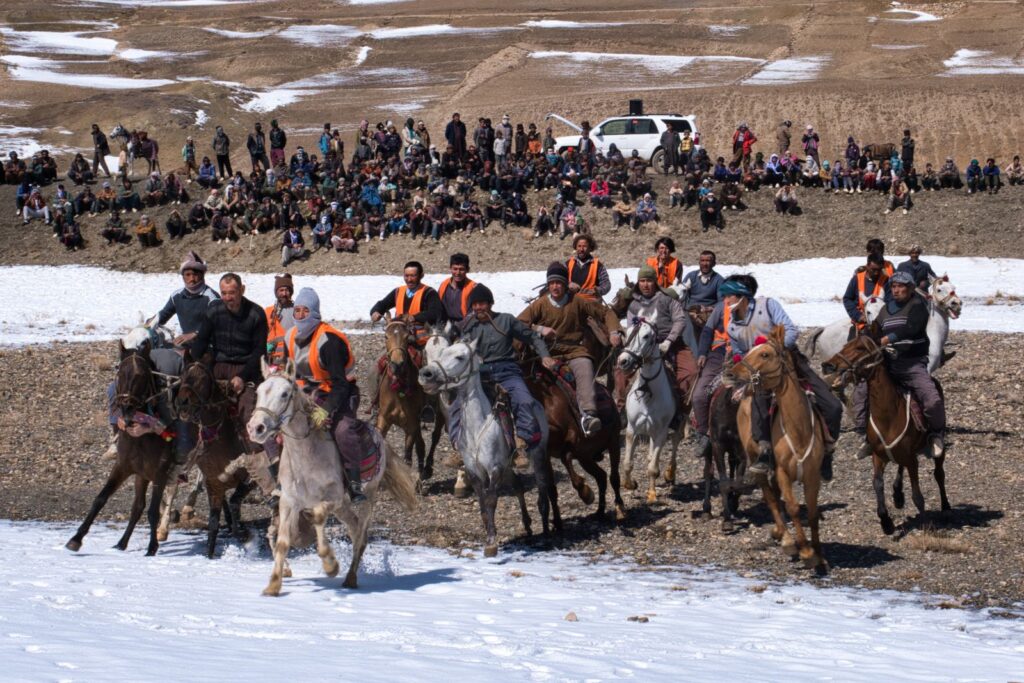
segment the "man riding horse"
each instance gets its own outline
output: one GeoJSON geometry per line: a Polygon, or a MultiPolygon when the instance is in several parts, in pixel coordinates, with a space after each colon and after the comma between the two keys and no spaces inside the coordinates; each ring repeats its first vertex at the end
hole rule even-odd
{"type": "MultiPolygon", "coordinates": [[[[878,342],[889,351],[886,361],[889,372],[895,382],[909,390],[921,406],[929,433],[926,455],[933,458],[941,457],[945,451],[944,438],[946,426],[946,415],[943,397],[927,368],[929,343],[926,331],[929,315],[927,303],[915,290],[914,276],[905,271],[897,271],[890,280],[892,296],[878,316],[877,321],[884,336],[878,342]]],[[[854,415],[855,429],[865,440],[857,454],[858,459],[866,457],[872,452],[866,438],[867,408],[867,395],[866,384],[861,382],[854,392],[854,415]]]]}
{"type": "Polygon", "coordinates": [[[285,339],[285,354],[294,362],[297,384],[312,400],[315,406],[310,413],[311,422],[315,428],[327,431],[332,434],[342,461],[348,489],[353,502],[365,501],[362,485],[361,468],[362,460],[377,447],[366,423],[357,417],[359,393],[354,374],[355,358],[346,335],[323,321],[321,317],[319,296],[312,288],[302,288],[295,299],[294,314],[295,325],[287,333],[285,339]]]}
{"type": "Polygon", "coordinates": [[[292,276],[286,273],[280,276],[275,276],[274,285],[275,303],[264,309],[267,320],[268,328],[267,357],[271,364],[281,365],[286,357],[285,346],[286,333],[294,327],[294,305],[292,298],[294,291],[292,276]]]}
{"type": "Polygon", "coordinates": [[[554,262],[547,269],[547,291],[535,300],[519,314],[518,319],[529,325],[544,338],[551,341],[552,355],[568,364],[575,378],[577,397],[581,414],[581,425],[587,437],[599,429],[601,424],[596,414],[595,369],[593,353],[588,346],[589,336],[594,334],[592,325],[616,347],[621,346],[623,339],[615,313],[599,301],[575,295],[569,289],[569,271],[561,262],[554,262]]]}
{"type": "MultiPolygon", "coordinates": [[[[541,426],[537,420],[534,407],[537,403],[526,386],[520,366],[515,362],[513,342],[518,341],[530,347],[546,367],[553,370],[558,366],[552,357],[547,345],[538,333],[510,314],[493,312],[494,299],[491,290],[482,284],[477,284],[470,293],[468,300],[472,312],[457,326],[462,341],[476,342],[476,353],[481,359],[480,373],[482,381],[499,385],[508,393],[515,422],[516,440],[516,467],[528,465],[527,452],[541,443],[542,437],[541,426]]],[[[457,404],[453,403],[450,410],[453,417],[459,412],[457,404]]]]}
{"type": "MultiPolygon", "coordinates": [[[[635,321],[643,320],[654,321],[656,337],[662,355],[674,369],[674,383],[677,394],[677,404],[680,408],[689,401],[690,389],[698,373],[693,351],[698,346],[689,317],[678,299],[666,293],[659,285],[659,274],[650,264],[639,268],[638,280],[625,316],[627,327],[635,321]]],[[[617,367],[615,379],[616,405],[621,410],[625,405],[625,398],[631,384],[626,373],[617,367]]],[[[673,430],[677,428],[681,416],[678,412],[670,425],[673,430]]]]}
{"type": "Polygon", "coordinates": [[[867,264],[862,268],[858,268],[848,285],[843,297],[843,304],[852,323],[856,326],[857,330],[862,330],[867,321],[864,310],[865,301],[872,298],[881,298],[887,301],[892,297],[888,285],[891,275],[887,273],[883,257],[876,253],[870,253],[867,258],[867,264]]]}
{"type": "MultiPolygon", "coordinates": [[[[842,405],[826,384],[811,368],[805,356],[797,350],[796,343],[799,332],[778,301],[767,297],[755,297],[757,281],[750,275],[729,277],[721,287],[722,303],[713,311],[701,336],[699,365],[705,365],[714,337],[723,338],[728,353],[741,357],[757,344],[759,338],[768,338],[775,326],[781,325],[786,329],[784,345],[794,362],[797,375],[813,394],[816,407],[821,414],[830,436],[822,464],[822,478],[828,482],[832,476],[832,454],[835,442],[839,435],[842,415],[842,405]]],[[[747,469],[747,478],[754,481],[766,477],[772,466],[770,398],[766,392],[759,391],[753,396],[751,421],[752,438],[759,446],[758,459],[747,469]]],[[[705,403],[702,409],[705,417],[709,408],[710,396],[701,395],[694,398],[695,403],[699,400],[705,403]]],[[[706,434],[706,417],[702,434],[706,434]]]]}
{"type": "Polygon", "coordinates": [[[463,320],[471,309],[469,298],[476,284],[473,280],[469,279],[468,274],[470,267],[470,261],[468,255],[461,253],[454,253],[450,258],[450,277],[442,281],[438,289],[438,295],[443,306],[446,319],[457,322],[463,320]]]}
{"type": "Polygon", "coordinates": [[[714,270],[716,263],[716,256],[714,252],[706,250],[700,253],[698,270],[689,272],[682,280],[682,290],[683,298],[682,303],[695,327],[695,335],[699,336],[711,311],[721,300],[719,289],[724,281],[721,275],[714,270]]]}

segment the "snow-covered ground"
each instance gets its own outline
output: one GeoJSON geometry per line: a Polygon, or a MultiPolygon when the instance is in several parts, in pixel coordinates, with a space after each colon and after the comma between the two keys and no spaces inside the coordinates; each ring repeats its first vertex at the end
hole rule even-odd
{"type": "MultiPolygon", "coordinates": [[[[122,530],[96,527],[77,556],[62,548],[73,527],[0,522],[0,545],[9,561],[0,564],[0,658],[4,680],[282,680],[437,681],[441,680],[590,681],[633,679],[646,681],[883,680],[950,681],[1019,680],[1024,672],[1024,622],[956,609],[934,609],[941,599],[919,594],[767,583],[727,573],[683,567],[644,571],[628,563],[555,553],[507,552],[493,560],[453,556],[443,550],[370,543],[357,591],[340,588],[341,579],[325,579],[314,552],[295,558],[281,598],[260,597],[272,566],[269,557],[233,546],[213,562],[202,555],[200,537],[175,531],[154,559],[144,557],[144,530],[140,528],[127,553],[110,549],[122,530]]],[[[344,568],[350,549],[334,543],[344,568]]]]}
{"type": "MultiPolygon", "coordinates": [[[[19,292],[0,309],[0,344],[42,343],[57,340],[80,341],[112,339],[159,310],[172,292],[181,286],[180,277],[174,273],[154,274],[131,273],[84,266],[16,266],[0,268],[0,290],[19,292]]],[[[932,257],[928,259],[938,274],[948,273],[964,303],[962,318],[952,322],[952,329],[1024,332],[1024,260],[959,257],[932,257]]],[[[808,327],[827,324],[845,315],[840,300],[854,269],[864,261],[861,257],[838,259],[809,259],[772,264],[724,265],[718,267],[720,273],[751,272],[759,279],[760,294],[780,299],[797,325],[808,327]]],[[[398,276],[319,276],[296,276],[297,287],[310,286],[319,291],[324,319],[344,322],[366,320],[373,304],[401,281],[398,276]]],[[[545,278],[543,272],[474,273],[473,277],[493,289],[497,310],[517,313],[545,278]]],[[[264,306],[272,302],[273,274],[243,274],[248,296],[264,306]]],[[[622,284],[624,274],[635,279],[636,269],[611,269],[612,292],[622,284]]],[[[446,276],[442,274],[430,274],[424,280],[434,287],[446,276]]],[[[215,286],[219,273],[210,273],[207,280],[215,286]]],[[[215,266],[217,257],[206,253],[215,266]]]]}
{"type": "Polygon", "coordinates": [[[756,73],[741,82],[746,85],[786,85],[796,82],[803,82],[815,80],[820,72],[832,59],[828,56],[807,56],[780,59],[768,63],[756,73]]]}

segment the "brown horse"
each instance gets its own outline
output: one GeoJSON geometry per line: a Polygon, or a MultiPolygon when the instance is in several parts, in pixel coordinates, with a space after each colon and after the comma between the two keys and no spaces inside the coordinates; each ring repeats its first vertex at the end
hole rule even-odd
{"type": "Polygon", "coordinates": [[[231,412],[232,401],[222,383],[215,380],[209,366],[210,358],[191,362],[186,356],[186,365],[177,394],[177,410],[181,419],[198,426],[198,444],[190,459],[195,461],[205,480],[209,507],[208,522],[207,557],[214,558],[222,508],[234,538],[244,540],[245,532],[241,522],[241,502],[253,487],[245,469],[235,469],[229,477],[222,479],[221,475],[232,461],[246,452],[246,447],[231,412]],[[232,489],[234,492],[224,508],[227,492],[232,489]]]}
{"type": "MultiPolygon", "coordinates": [[[[834,387],[841,389],[847,384],[862,381],[867,382],[869,416],[867,438],[873,452],[873,483],[877,504],[877,512],[883,532],[888,535],[894,533],[895,527],[885,504],[884,483],[884,469],[890,461],[899,467],[893,486],[893,503],[898,510],[904,506],[903,479],[904,468],[909,474],[913,501],[920,515],[924,516],[925,504],[919,481],[918,455],[927,449],[927,432],[918,427],[911,415],[910,397],[899,390],[885,367],[883,349],[874,338],[878,333],[876,324],[870,334],[863,334],[848,342],[842,350],[823,364],[823,371],[835,376],[834,387]]],[[[934,476],[939,489],[942,511],[947,513],[951,508],[945,491],[944,456],[935,459],[934,476]]]]}
{"type": "Polygon", "coordinates": [[[608,477],[598,463],[604,452],[608,452],[611,484],[614,495],[616,521],[624,521],[627,515],[621,495],[619,470],[620,448],[619,434],[621,427],[619,416],[604,388],[598,384],[600,430],[587,437],[583,434],[578,411],[567,391],[557,384],[557,380],[535,359],[526,362],[523,366],[525,381],[530,392],[543,406],[548,419],[549,429],[547,454],[542,467],[538,469],[538,505],[544,533],[549,532],[548,517],[550,508],[555,531],[562,532],[562,524],[551,460],[556,457],[563,462],[573,487],[587,505],[594,503],[593,492],[582,477],[574,470],[572,460],[577,460],[582,468],[594,477],[598,486],[598,508],[594,515],[604,518],[608,477]]]}
{"type": "Polygon", "coordinates": [[[416,452],[419,478],[416,485],[418,491],[422,491],[423,483],[432,478],[435,449],[444,429],[444,418],[440,409],[434,408],[434,425],[429,452],[427,452],[421,430],[421,414],[425,406],[433,402],[420,385],[418,379],[418,368],[410,353],[410,347],[413,343],[413,335],[408,323],[402,320],[389,320],[385,326],[386,366],[379,379],[379,409],[376,426],[385,438],[391,426],[399,426],[405,434],[405,447],[404,456],[406,463],[411,465],[412,453],[416,452]]]}
{"type": "MultiPolygon", "coordinates": [[[[774,393],[777,406],[770,426],[775,463],[775,484],[766,481],[762,486],[764,498],[774,518],[773,539],[781,540],[783,549],[795,558],[798,551],[801,559],[820,574],[827,573],[827,564],[823,556],[819,536],[820,513],[818,507],[818,495],[821,484],[821,466],[827,441],[823,421],[800,385],[791,356],[784,348],[785,328],[777,325],[768,340],[751,348],[740,362],[724,371],[723,380],[727,386],[742,387],[752,390],[758,389],[774,393]],[[800,518],[800,507],[793,490],[794,482],[802,482],[811,536],[809,545],[800,518]],[[795,545],[781,512],[776,489],[780,491],[796,533],[795,545]]],[[[750,402],[744,402],[738,411],[737,422],[748,458],[753,460],[759,451],[751,437],[751,419],[750,402]]]]}
{"type": "Polygon", "coordinates": [[[898,146],[893,143],[875,143],[863,145],[862,151],[868,158],[874,161],[888,161],[898,150],[898,146]]]}
{"type": "Polygon", "coordinates": [[[149,431],[138,436],[132,435],[138,413],[151,416],[156,413],[159,393],[147,344],[141,351],[129,350],[120,345],[120,358],[115,383],[114,406],[123,416],[126,429],[117,438],[117,456],[114,466],[85,519],[75,534],[66,544],[67,549],[77,552],[96,517],[108,500],[130,476],[134,476],[135,490],[128,526],[115,547],[124,551],[145,507],[148,485],[153,482],[153,492],[147,515],[151,530],[146,556],[156,555],[159,543],[157,536],[163,492],[174,463],[173,442],[149,431]]]}
{"type": "Polygon", "coordinates": [[[728,532],[733,530],[732,514],[737,510],[740,494],[747,488],[742,483],[747,462],[745,457],[746,453],[740,434],[737,420],[740,402],[750,401],[750,397],[743,397],[738,401],[727,387],[721,386],[714,393],[711,401],[709,423],[709,438],[712,448],[705,459],[704,470],[705,487],[701,513],[711,515],[711,490],[716,468],[719,493],[722,504],[722,530],[728,532]]]}

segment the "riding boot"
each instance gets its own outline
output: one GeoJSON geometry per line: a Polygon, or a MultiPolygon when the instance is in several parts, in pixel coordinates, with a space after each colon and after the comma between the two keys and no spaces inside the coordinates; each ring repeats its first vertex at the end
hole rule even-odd
{"type": "Polygon", "coordinates": [[[695,438],[695,457],[699,459],[707,459],[712,453],[712,445],[708,436],[704,434],[698,433],[695,438]]]}
{"type": "Polygon", "coordinates": [[[828,444],[824,453],[821,468],[821,479],[825,482],[831,482],[833,478],[833,459],[834,445],[828,444]]]}
{"type": "Polygon", "coordinates": [[[516,448],[513,455],[513,466],[516,471],[520,473],[526,473],[530,465],[530,461],[527,454],[528,446],[526,442],[522,437],[516,436],[516,448]]]}
{"type": "Polygon", "coordinates": [[[346,481],[350,497],[353,503],[359,503],[365,501],[366,499],[363,489],[361,478],[361,473],[359,467],[346,468],[346,481]]]}
{"type": "Polygon", "coordinates": [[[767,477],[770,471],[772,463],[772,448],[770,443],[766,441],[758,441],[759,453],[757,460],[748,467],[745,477],[747,483],[759,483],[767,477]]]}
{"type": "Polygon", "coordinates": [[[860,433],[859,435],[863,440],[856,454],[856,459],[859,460],[869,457],[873,454],[873,449],[867,439],[866,434],[860,433]]]}
{"type": "Polygon", "coordinates": [[[118,452],[117,451],[117,445],[120,431],[116,427],[112,425],[112,432],[109,441],[107,450],[105,452],[101,457],[101,461],[106,461],[108,460],[113,461],[117,459],[118,452]]]}
{"type": "Polygon", "coordinates": [[[924,452],[927,458],[935,459],[944,456],[945,452],[944,436],[940,433],[933,433],[928,436],[928,445],[924,452]]]}
{"type": "Polygon", "coordinates": [[[582,414],[581,420],[582,426],[585,436],[589,437],[599,430],[601,427],[601,423],[599,418],[591,412],[587,411],[582,414]]]}

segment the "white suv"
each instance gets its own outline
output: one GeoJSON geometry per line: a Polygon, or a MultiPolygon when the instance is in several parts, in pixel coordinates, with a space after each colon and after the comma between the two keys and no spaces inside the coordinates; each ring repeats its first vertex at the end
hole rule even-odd
{"type": "MultiPolygon", "coordinates": [[[[695,149],[699,149],[699,132],[693,115],[684,116],[676,114],[659,115],[646,114],[633,116],[619,116],[608,118],[591,129],[591,137],[598,151],[605,154],[612,144],[628,159],[636,149],[642,158],[649,161],[655,170],[663,172],[664,150],[661,146],[661,135],[667,128],[667,124],[671,123],[675,132],[681,135],[685,131],[689,130],[694,141],[695,149]]],[[[555,138],[556,147],[555,151],[560,154],[567,149],[575,148],[579,141],[579,134],[572,136],[560,136],[555,138]]],[[[556,119],[578,132],[582,130],[579,125],[553,113],[549,113],[544,120],[556,119]]]]}

